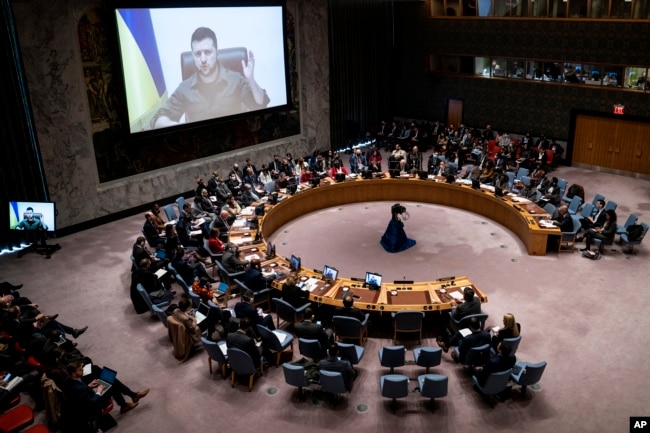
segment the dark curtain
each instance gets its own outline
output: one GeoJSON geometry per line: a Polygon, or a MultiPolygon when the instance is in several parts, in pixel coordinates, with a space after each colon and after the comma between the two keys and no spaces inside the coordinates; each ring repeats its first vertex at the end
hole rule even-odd
{"type": "Polygon", "coordinates": [[[23,70],[13,16],[9,0],[0,0],[2,26],[0,30],[0,43],[2,55],[2,66],[0,66],[0,130],[0,140],[2,147],[0,182],[0,250],[15,246],[20,240],[16,234],[9,229],[9,201],[48,201],[49,199],[38,148],[35,128],[33,123],[25,76],[23,70]]]}
{"type": "Polygon", "coordinates": [[[393,32],[392,19],[393,5],[391,1],[371,0],[329,0],[330,91],[331,148],[335,150],[353,145],[368,132],[372,134],[381,119],[389,121],[392,117],[391,71],[393,67],[393,32]]]}

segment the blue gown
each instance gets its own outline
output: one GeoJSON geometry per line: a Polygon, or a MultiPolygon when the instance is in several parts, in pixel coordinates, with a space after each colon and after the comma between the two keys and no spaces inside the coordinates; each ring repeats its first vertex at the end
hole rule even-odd
{"type": "Polygon", "coordinates": [[[404,228],[404,225],[402,221],[391,219],[387,228],[380,242],[383,248],[388,252],[393,253],[403,251],[415,245],[417,241],[407,238],[404,228]]]}

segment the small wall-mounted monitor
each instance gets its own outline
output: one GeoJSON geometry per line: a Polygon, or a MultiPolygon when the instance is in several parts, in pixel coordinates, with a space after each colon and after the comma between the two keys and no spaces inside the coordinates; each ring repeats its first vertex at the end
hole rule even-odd
{"type": "Polygon", "coordinates": [[[55,221],[56,211],[54,202],[21,202],[13,201],[9,203],[9,219],[10,229],[15,230],[32,230],[55,231],[55,221]]]}
{"type": "Polygon", "coordinates": [[[378,289],[382,284],[382,275],[375,273],[370,272],[366,272],[365,284],[370,288],[373,289],[378,289]]]}
{"type": "Polygon", "coordinates": [[[323,278],[330,279],[333,281],[337,279],[338,274],[338,270],[335,268],[325,265],[323,269],[323,278]]]}
{"type": "Polygon", "coordinates": [[[301,260],[300,258],[293,255],[291,255],[290,262],[290,270],[295,272],[299,272],[301,268],[301,260]]]}

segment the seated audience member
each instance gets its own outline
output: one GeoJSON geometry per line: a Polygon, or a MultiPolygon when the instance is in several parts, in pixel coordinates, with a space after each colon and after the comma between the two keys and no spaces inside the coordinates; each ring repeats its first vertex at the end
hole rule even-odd
{"type": "Polygon", "coordinates": [[[195,278],[205,277],[211,282],[215,282],[217,281],[211,278],[202,262],[202,258],[194,251],[185,251],[184,247],[179,247],[172,259],[171,264],[188,286],[191,286],[195,278]]]}
{"type": "Polygon", "coordinates": [[[264,193],[264,185],[260,181],[259,177],[253,166],[245,168],[244,176],[242,179],[242,183],[246,184],[250,184],[254,190],[258,193],[264,193]]]}
{"type": "Polygon", "coordinates": [[[235,244],[228,242],[225,246],[225,250],[222,259],[222,263],[225,269],[230,273],[234,273],[242,271],[249,262],[241,258],[241,252],[235,244]]]}
{"type": "Polygon", "coordinates": [[[218,172],[214,171],[212,174],[212,176],[208,181],[207,185],[207,189],[209,193],[210,196],[214,196],[216,199],[217,193],[217,186],[219,181],[219,177],[218,172]]]}
{"type": "Polygon", "coordinates": [[[304,312],[302,321],[294,325],[294,333],[298,338],[318,340],[320,344],[322,353],[322,357],[326,356],[328,347],[334,343],[333,330],[324,328],[321,324],[316,322],[316,318],[311,307],[307,307],[304,312]]]}
{"type": "Polygon", "coordinates": [[[81,379],[84,378],[83,369],[84,363],[81,361],[74,361],[66,366],[68,376],[63,382],[62,391],[71,404],[75,408],[76,415],[83,417],[89,422],[97,421],[101,415],[103,409],[107,407],[112,397],[120,407],[120,413],[124,414],[137,407],[139,400],[145,397],[149,392],[148,388],[139,392],[135,392],[121,382],[116,379],[108,391],[100,396],[105,386],[98,383],[97,379],[93,379],[87,384],[81,379]],[[128,404],[123,396],[129,396],[132,401],[128,404]]]}
{"type": "Polygon", "coordinates": [[[226,180],[226,184],[231,192],[232,196],[238,197],[241,195],[242,189],[242,184],[240,179],[237,174],[231,171],[229,174],[229,178],[226,180]]]}
{"type": "Polygon", "coordinates": [[[589,251],[594,239],[601,239],[601,245],[613,243],[614,238],[616,234],[617,224],[616,225],[617,217],[616,212],[612,209],[608,209],[605,213],[605,223],[600,227],[596,227],[588,229],[585,234],[585,247],[579,251],[589,251]]]}
{"type": "Polygon", "coordinates": [[[499,188],[504,191],[509,191],[509,179],[507,175],[503,173],[498,176],[498,177],[495,183],[495,188],[499,188]]]}
{"type": "Polygon", "coordinates": [[[256,293],[268,287],[272,281],[276,278],[276,274],[272,272],[266,277],[262,272],[261,265],[259,259],[253,259],[246,268],[243,279],[244,284],[251,290],[256,293]]]}
{"type": "Polygon", "coordinates": [[[228,199],[232,194],[232,192],[226,183],[224,177],[219,177],[218,182],[216,188],[216,195],[218,206],[221,206],[226,203],[228,199]]]}
{"type": "Polygon", "coordinates": [[[389,169],[398,169],[399,167],[399,162],[402,160],[406,159],[406,152],[402,149],[401,149],[399,144],[395,144],[395,148],[394,149],[389,157],[389,169]]]}
{"type": "Polygon", "coordinates": [[[521,327],[519,323],[516,322],[514,315],[510,313],[506,313],[503,317],[503,326],[499,327],[500,326],[493,327],[492,330],[491,346],[496,350],[497,346],[503,339],[507,339],[514,338],[519,336],[521,327]]]}
{"type": "Polygon", "coordinates": [[[467,354],[471,348],[478,347],[490,343],[491,339],[488,331],[481,331],[481,323],[479,319],[475,317],[470,319],[469,328],[472,333],[464,337],[458,333],[450,342],[450,346],[458,345],[459,353],[457,358],[455,351],[451,351],[451,356],[456,362],[465,363],[467,354]]]}
{"type": "Polygon", "coordinates": [[[369,157],[368,160],[368,169],[374,173],[377,172],[381,172],[382,170],[381,166],[382,162],[382,157],[378,149],[374,148],[371,152],[369,157]]]}
{"type": "Polygon", "coordinates": [[[202,189],[200,196],[195,197],[194,203],[198,211],[204,213],[203,217],[209,217],[211,222],[214,218],[214,215],[218,212],[218,208],[215,207],[209,197],[209,193],[207,189],[202,189]]]}
{"type": "Polygon", "coordinates": [[[136,264],[138,264],[144,259],[150,259],[151,269],[154,272],[161,268],[165,268],[167,263],[170,261],[166,259],[162,260],[160,259],[150,252],[146,246],[146,240],[143,236],[139,236],[133,246],[132,251],[132,255],[136,264]]]}
{"type": "Polygon", "coordinates": [[[334,316],[343,316],[352,317],[362,321],[365,319],[365,316],[358,308],[354,307],[354,298],[350,295],[346,295],[343,299],[343,307],[336,307],[334,311],[334,316]]]}
{"type": "MultiPolygon", "coordinates": [[[[139,268],[133,271],[132,276],[132,290],[138,290],[133,288],[133,286],[137,286],[137,284],[141,284],[151,299],[154,304],[165,302],[171,302],[174,297],[175,292],[168,290],[169,285],[169,281],[164,281],[153,272],[151,268],[151,261],[147,258],[143,258],[139,264],[139,268]]],[[[137,299],[142,296],[138,293],[132,295],[137,299]]]]}
{"type": "Polygon", "coordinates": [[[270,314],[264,314],[261,309],[256,309],[250,302],[251,300],[245,296],[242,296],[240,301],[235,304],[234,310],[237,318],[248,318],[252,326],[252,332],[257,336],[257,330],[254,325],[260,324],[271,330],[275,329],[273,318],[270,314]]]}
{"type": "Polygon", "coordinates": [[[174,256],[177,249],[181,244],[176,227],[172,225],[168,225],[165,229],[165,241],[164,246],[166,258],[170,259],[174,256]]]}
{"type": "Polygon", "coordinates": [[[220,231],[218,227],[213,227],[210,231],[210,235],[208,241],[208,245],[209,249],[212,254],[223,254],[225,247],[224,243],[220,240],[220,231]]]}
{"type": "Polygon", "coordinates": [[[189,203],[185,203],[179,217],[179,219],[176,225],[176,231],[180,241],[183,246],[202,247],[203,241],[203,236],[207,236],[209,232],[209,223],[202,222],[200,219],[195,219],[191,212],[191,206],[189,203]]]}
{"type": "Polygon", "coordinates": [[[362,154],[361,149],[356,149],[350,158],[351,173],[360,174],[366,168],[368,164],[366,160],[366,157],[362,154]]]}
{"type": "Polygon", "coordinates": [[[282,299],[291,305],[295,308],[299,308],[309,302],[308,299],[309,292],[303,290],[297,286],[297,276],[292,274],[287,278],[283,284],[282,289],[282,299]]]}
{"type": "Polygon", "coordinates": [[[202,188],[203,189],[207,189],[207,187],[204,182],[203,178],[199,177],[198,179],[197,177],[196,183],[197,185],[195,189],[195,197],[197,197],[201,195],[202,188]]]}
{"type": "Polygon", "coordinates": [[[481,313],[481,304],[479,298],[475,295],[474,290],[470,287],[466,287],[463,291],[463,302],[459,303],[458,301],[454,299],[451,301],[452,307],[451,313],[453,318],[456,320],[460,320],[468,315],[479,314],[481,313]]]}
{"type": "Polygon", "coordinates": [[[166,225],[166,223],[160,216],[160,208],[158,204],[154,204],[151,210],[152,218],[151,218],[159,233],[163,231],[166,225]]]}
{"type": "Polygon", "coordinates": [[[239,320],[239,327],[237,331],[228,333],[226,340],[227,348],[237,348],[247,353],[251,358],[256,369],[259,369],[261,365],[261,359],[263,348],[261,347],[257,347],[254,339],[251,333],[251,328],[252,324],[250,318],[244,317],[239,320]]]}
{"type": "MultiPolygon", "coordinates": [[[[581,226],[581,230],[578,232],[586,231],[592,228],[602,227],[606,220],[606,213],[604,209],[605,205],[605,200],[599,199],[596,204],[596,214],[586,217],[580,219],[581,226]]],[[[578,237],[575,241],[581,241],[583,237],[578,237]]]]}
{"type": "Polygon", "coordinates": [[[241,212],[242,209],[240,203],[236,200],[234,196],[231,195],[228,199],[226,203],[221,209],[228,212],[228,224],[232,224],[237,217],[241,212]]]}
{"type": "Polygon", "coordinates": [[[543,207],[545,204],[550,203],[558,207],[561,203],[561,197],[560,188],[558,185],[558,181],[557,177],[553,177],[544,187],[540,188],[540,192],[542,192],[543,196],[537,203],[539,206],[543,207]]]}
{"type": "Polygon", "coordinates": [[[338,160],[333,163],[333,164],[329,172],[329,177],[334,178],[335,178],[336,174],[343,174],[347,175],[348,173],[345,167],[338,160]]]}
{"type": "Polygon", "coordinates": [[[309,182],[313,177],[314,179],[314,175],[308,165],[302,170],[302,172],[300,176],[300,183],[305,183],[309,182]]]}
{"type": "Polygon", "coordinates": [[[569,232],[573,231],[573,221],[568,211],[568,207],[565,205],[558,207],[557,215],[552,218],[553,224],[559,227],[562,232],[569,232]]]}
{"type": "Polygon", "coordinates": [[[201,330],[197,323],[196,318],[193,313],[191,302],[185,293],[183,293],[177,307],[172,312],[172,316],[185,326],[186,331],[191,337],[195,346],[199,346],[201,343],[200,336],[201,338],[201,330]]]}
{"type": "Polygon", "coordinates": [[[263,163],[262,168],[262,169],[258,175],[259,180],[262,185],[265,185],[270,182],[274,180],[270,171],[267,165],[263,163]]]}
{"type": "Polygon", "coordinates": [[[153,220],[153,214],[150,212],[145,212],[145,222],[143,228],[144,235],[152,248],[156,248],[161,247],[165,244],[165,238],[162,238],[153,220]]]}
{"type": "Polygon", "coordinates": [[[506,342],[501,341],[497,345],[496,349],[497,353],[491,356],[488,362],[481,366],[474,367],[473,375],[476,377],[480,385],[484,386],[491,373],[496,373],[505,371],[513,367],[516,362],[516,357],[512,354],[510,345],[506,342]]]}
{"type": "Polygon", "coordinates": [[[286,175],[284,172],[280,172],[276,180],[275,181],[274,191],[279,193],[282,189],[286,189],[289,183],[286,175]]]}
{"type": "Polygon", "coordinates": [[[422,163],[423,155],[419,151],[417,146],[413,146],[413,147],[407,156],[407,167],[410,172],[416,172],[421,171],[422,167],[422,163]]]}
{"type": "Polygon", "coordinates": [[[584,189],[581,185],[577,184],[573,184],[569,186],[564,195],[569,199],[571,199],[575,196],[577,196],[581,198],[583,204],[584,202],[584,189]]]}
{"type": "Polygon", "coordinates": [[[492,184],[494,180],[495,171],[494,164],[492,161],[488,160],[485,164],[479,178],[480,182],[486,184],[492,184]]]}
{"type": "Polygon", "coordinates": [[[340,372],[342,374],[345,385],[347,391],[350,393],[353,387],[353,383],[357,376],[356,372],[348,360],[340,360],[338,357],[339,349],[337,344],[333,344],[329,346],[327,351],[328,357],[319,361],[319,370],[324,370],[336,372],[340,372]]]}
{"type": "Polygon", "coordinates": [[[214,303],[215,305],[218,304],[218,293],[213,290],[210,282],[207,278],[203,277],[198,280],[199,281],[195,280],[192,284],[191,290],[200,297],[202,301],[206,304],[210,301],[214,303]]]}
{"type": "Polygon", "coordinates": [[[244,208],[252,205],[251,204],[259,200],[259,196],[254,192],[253,193],[253,188],[251,184],[245,183],[243,189],[242,194],[240,198],[241,204],[244,208]]]}

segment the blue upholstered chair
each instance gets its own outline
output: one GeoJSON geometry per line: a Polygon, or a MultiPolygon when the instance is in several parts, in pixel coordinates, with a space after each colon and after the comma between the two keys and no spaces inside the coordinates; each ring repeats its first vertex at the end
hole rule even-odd
{"type": "Polygon", "coordinates": [[[578,215],[571,215],[572,220],[573,224],[573,229],[569,232],[562,232],[560,238],[558,246],[558,252],[575,252],[575,241],[577,233],[581,227],[580,219],[582,218],[578,215]]]}
{"type": "Polygon", "coordinates": [[[633,214],[630,214],[625,222],[622,226],[617,224],[617,228],[616,233],[620,235],[626,233],[628,227],[633,224],[638,220],[638,216],[636,214],[632,213],[633,214]]]}
{"type": "Polygon", "coordinates": [[[320,386],[321,391],[333,394],[335,397],[335,401],[338,401],[339,395],[347,392],[343,376],[341,372],[337,372],[326,370],[320,370],[320,386]]]}
{"type": "Polygon", "coordinates": [[[320,343],[317,339],[312,339],[298,338],[299,346],[299,350],[302,356],[312,359],[314,362],[318,362],[322,356],[322,349],[320,343]]]}
{"type": "MultiPolygon", "coordinates": [[[[484,361],[489,358],[490,350],[490,345],[488,344],[475,347],[469,349],[467,353],[465,358],[462,363],[466,367],[470,370],[476,365],[483,365],[484,361]]],[[[454,347],[454,351],[456,356],[456,359],[460,360],[460,354],[459,347],[454,347]]]]}
{"type": "Polygon", "coordinates": [[[576,195],[571,199],[571,200],[568,207],[568,211],[570,215],[576,215],[582,202],[582,198],[576,195]]]}
{"type": "Polygon", "coordinates": [[[168,327],[167,318],[167,314],[160,308],[156,305],[152,305],[152,310],[153,312],[159,319],[166,329],[168,327]]]}
{"type": "Polygon", "coordinates": [[[418,376],[418,385],[421,396],[430,399],[432,408],[434,407],[434,399],[444,397],[448,394],[448,376],[437,374],[426,374],[418,376]]]}
{"type": "Polygon", "coordinates": [[[332,320],[336,337],[340,340],[353,339],[358,340],[360,346],[363,346],[368,337],[367,332],[367,326],[370,314],[366,313],[363,321],[360,321],[356,318],[345,316],[333,316],[332,320]]]}
{"type": "Polygon", "coordinates": [[[235,375],[244,376],[249,376],[249,393],[252,389],[255,375],[257,370],[249,354],[237,348],[232,347],[227,349],[227,355],[231,369],[231,387],[234,388],[235,384],[235,375]]]}
{"type": "Polygon", "coordinates": [[[337,342],[339,349],[339,355],[341,359],[349,361],[352,366],[356,365],[360,362],[363,357],[365,353],[365,349],[361,346],[349,343],[337,342]]]}
{"type": "Polygon", "coordinates": [[[512,368],[501,372],[490,373],[484,385],[480,385],[476,376],[471,376],[477,388],[482,395],[487,398],[488,401],[493,407],[494,403],[494,396],[506,390],[512,372],[512,368]]]}
{"type": "Polygon", "coordinates": [[[304,392],[304,388],[308,388],[310,384],[306,375],[304,366],[300,365],[296,365],[289,363],[283,363],[283,370],[285,381],[287,384],[298,388],[299,394],[299,398],[302,399],[304,392]]]}
{"type": "Polygon", "coordinates": [[[612,200],[608,201],[607,202],[604,209],[606,211],[611,209],[612,210],[616,210],[617,206],[617,203],[612,200]]]}
{"type": "Polygon", "coordinates": [[[219,273],[219,277],[221,282],[227,284],[226,296],[230,297],[230,294],[233,288],[238,286],[234,283],[234,279],[238,278],[243,276],[244,271],[233,272],[229,272],[223,265],[221,261],[216,261],[215,263],[217,267],[219,273]]]}
{"type": "Polygon", "coordinates": [[[521,392],[522,396],[526,395],[527,386],[536,384],[540,381],[547,364],[546,360],[538,363],[517,362],[514,369],[512,371],[510,379],[514,381],[517,384],[521,386],[521,392]]]}
{"type": "MultiPolygon", "coordinates": [[[[515,355],[521,341],[521,335],[518,335],[520,336],[509,338],[505,338],[501,341],[508,343],[511,349],[511,355],[515,355]]],[[[490,350],[492,354],[496,354],[496,350],[492,347],[490,350]]]]}
{"type": "Polygon", "coordinates": [[[267,312],[270,311],[271,305],[271,300],[270,296],[271,288],[266,288],[261,290],[257,292],[255,292],[251,289],[242,281],[240,279],[234,278],[233,280],[235,284],[239,287],[241,296],[247,298],[251,304],[255,307],[264,306],[263,310],[267,312]]]}
{"type": "Polygon", "coordinates": [[[226,370],[228,359],[226,352],[227,352],[226,345],[226,341],[214,342],[209,340],[203,336],[201,338],[201,342],[208,356],[208,361],[209,371],[212,376],[213,371],[212,368],[212,360],[217,361],[220,370],[224,379],[226,378],[226,370]]]}
{"type": "Polygon", "coordinates": [[[276,327],[280,329],[280,319],[287,323],[294,324],[302,320],[303,314],[305,309],[311,305],[309,302],[303,305],[298,308],[293,307],[292,305],[280,298],[273,298],[272,301],[274,302],[276,309],[276,327]]]}
{"type": "Polygon", "coordinates": [[[421,343],[422,333],[422,322],[424,317],[424,313],[420,311],[400,311],[392,313],[392,316],[394,320],[394,327],[393,344],[396,344],[397,336],[398,333],[418,333],[417,345],[421,343]]]}
{"type": "Polygon", "coordinates": [[[485,313],[474,314],[465,316],[461,319],[455,319],[452,313],[449,311],[450,322],[450,326],[452,330],[457,331],[461,329],[468,328],[470,323],[471,319],[475,317],[478,318],[481,324],[480,329],[483,330],[487,319],[489,316],[485,313]]]}
{"type": "Polygon", "coordinates": [[[142,285],[142,284],[138,283],[137,286],[137,290],[140,294],[144,300],[148,307],[152,315],[155,315],[153,308],[154,305],[162,309],[163,308],[169,305],[169,301],[166,301],[159,303],[154,304],[151,299],[149,295],[146,291],[142,285]]]}
{"type": "Polygon", "coordinates": [[[380,348],[378,354],[381,366],[388,367],[390,368],[390,373],[393,374],[395,367],[405,366],[405,353],[406,351],[404,345],[399,345],[395,346],[387,346],[380,348]]]}
{"type": "Polygon", "coordinates": [[[175,209],[174,208],[173,204],[168,204],[163,207],[163,209],[166,215],[168,222],[172,222],[176,220],[177,218],[177,214],[175,209]]]}
{"type": "Polygon", "coordinates": [[[643,231],[639,239],[633,241],[629,239],[626,233],[621,234],[620,239],[622,245],[627,245],[628,249],[625,251],[628,253],[634,253],[634,245],[640,245],[648,231],[648,224],[642,222],[643,231]]]}
{"type": "Polygon", "coordinates": [[[426,374],[429,374],[429,368],[434,367],[440,365],[442,357],[442,349],[439,347],[415,347],[413,351],[414,358],[416,365],[426,368],[426,374]]]}
{"type": "Polygon", "coordinates": [[[396,409],[396,399],[405,397],[409,395],[408,382],[408,377],[403,375],[395,374],[391,374],[387,375],[380,376],[380,385],[381,395],[391,399],[391,409],[394,413],[396,409]]]}
{"type": "Polygon", "coordinates": [[[289,347],[289,352],[293,352],[293,344],[294,336],[289,332],[279,329],[271,331],[263,325],[257,324],[256,327],[257,331],[261,338],[264,346],[276,354],[275,364],[276,368],[279,364],[281,354],[289,347]]]}

